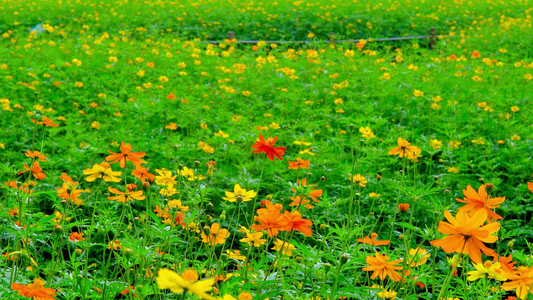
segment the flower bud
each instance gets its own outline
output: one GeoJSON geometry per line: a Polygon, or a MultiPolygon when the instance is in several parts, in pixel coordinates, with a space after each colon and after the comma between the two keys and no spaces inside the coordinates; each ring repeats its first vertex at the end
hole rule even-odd
{"type": "Polygon", "coordinates": [[[142,184],[142,188],[145,190],[148,190],[150,187],[150,183],[147,181],[142,184]]]}
{"type": "Polygon", "coordinates": [[[507,246],[510,251],[514,245],[515,241],[515,239],[511,240],[510,242],[508,242],[507,246]]]}
{"type": "Polygon", "coordinates": [[[381,181],[382,177],[379,173],[378,175],[377,173],[376,178],[378,181],[381,181]]]}
{"type": "Polygon", "coordinates": [[[325,224],[320,224],[320,227],[319,227],[321,231],[325,231],[325,230],[327,227],[327,225],[325,224]]]}
{"type": "Polygon", "coordinates": [[[410,205],[407,203],[401,203],[399,204],[398,205],[398,209],[400,213],[405,212],[407,212],[409,209],[410,205]]]}
{"type": "Polygon", "coordinates": [[[204,226],[203,229],[203,231],[205,235],[209,235],[211,231],[211,228],[208,226],[204,226]]]}
{"type": "Polygon", "coordinates": [[[221,221],[222,220],[225,220],[227,216],[226,215],[226,211],[224,210],[220,216],[221,221]]]}
{"type": "Polygon", "coordinates": [[[201,162],[197,160],[195,161],[194,162],[194,166],[196,167],[200,166],[201,162]]]}
{"type": "Polygon", "coordinates": [[[74,253],[76,256],[80,256],[83,252],[83,250],[78,248],[76,249],[75,249],[74,253]]]}
{"type": "Polygon", "coordinates": [[[487,183],[486,186],[486,191],[490,193],[491,192],[494,190],[494,184],[492,183],[487,183]]]}
{"type": "Polygon", "coordinates": [[[399,237],[400,240],[404,240],[405,238],[405,237],[402,233],[399,237]]]}
{"type": "Polygon", "coordinates": [[[266,200],[271,201],[273,198],[273,196],[269,194],[266,196],[266,200]]]}
{"type": "Polygon", "coordinates": [[[122,249],[125,256],[125,257],[129,259],[133,253],[133,250],[130,248],[124,248],[122,249]]]}
{"type": "Polygon", "coordinates": [[[330,263],[325,263],[324,265],[326,269],[326,272],[330,270],[332,266],[330,263]]]}
{"type": "Polygon", "coordinates": [[[445,194],[449,194],[450,192],[450,190],[449,189],[445,189],[444,192],[445,194]]]}
{"type": "Polygon", "coordinates": [[[57,224],[55,224],[54,227],[54,233],[59,234],[60,234],[64,232],[64,228],[61,226],[57,224]]]}
{"type": "Polygon", "coordinates": [[[483,178],[479,178],[478,181],[483,184],[484,184],[484,179],[483,178]]]}
{"type": "Polygon", "coordinates": [[[325,176],[321,176],[321,180],[324,181],[326,180],[326,177],[325,176]]]}
{"type": "Polygon", "coordinates": [[[347,264],[348,258],[349,260],[349,255],[346,253],[344,253],[341,257],[341,263],[343,266],[346,262],[347,264]]]}
{"type": "Polygon", "coordinates": [[[297,261],[295,262],[301,263],[303,260],[304,259],[300,256],[296,256],[295,260],[297,261]]]}

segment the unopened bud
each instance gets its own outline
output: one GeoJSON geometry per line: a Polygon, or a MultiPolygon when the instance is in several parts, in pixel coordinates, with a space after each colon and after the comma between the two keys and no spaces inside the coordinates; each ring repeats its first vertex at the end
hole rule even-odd
{"type": "Polygon", "coordinates": [[[295,262],[301,263],[303,260],[304,259],[300,256],[296,256],[295,260],[297,261],[295,262]]]}
{"type": "Polygon", "coordinates": [[[449,194],[450,192],[450,190],[449,189],[445,189],[444,192],[445,194],[449,194]]]}
{"type": "Polygon", "coordinates": [[[59,234],[63,233],[64,232],[64,228],[61,226],[57,224],[55,224],[54,227],[54,233],[59,234]]]}
{"type": "Polygon", "coordinates": [[[211,231],[211,228],[208,226],[204,226],[203,229],[204,234],[209,235],[211,231]]]}
{"type": "Polygon", "coordinates": [[[330,263],[325,263],[324,265],[326,269],[326,272],[330,270],[332,266],[330,263]]]}
{"type": "Polygon", "coordinates": [[[214,207],[213,203],[209,202],[207,203],[207,207],[212,208],[214,207]]]}
{"type": "Polygon", "coordinates": [[[61,200],[61,204],[66,204],[67,202],[67,200],[61,200]]]}
{"type": "Polygon", "coordinates": [[[486,191],[490,193],[491,192],[494,190],[494,184],[492,183],[487,183],[486,186],[486,191]]]}
{"type": "Polygon", "coordinates": [[[399,237],[400,240],[404,240],[405,238],[405,237],[402,233],[399,237]]]}
{"type": "Polygon", "coordinates": [[[349,259],[349,255],[345,253],[341,256],[341,264],[345,264],[348,260],[349,259]]]}
{"type": "Polygon", "coordinates": [[[209,223],[210,222],[213,220],[213,217],[209,215],[207,217],[206,215],[206,219],[209,223]]]}
{"type": "Polygon", "coordinates": [[[144,190],[148,190],[150,187],[150,183],[146,181],[146,183],[145,181],[142,185],[142,187],[144,190]]]}
{"type": "Polygon", "coordinates": [[[77,250],[76,248],[74,252],[76,256],[80,256],[83,252],[83,250],[78,248],[77,250]]]}
{"type": "Polygon", "coordinates": [[[310,172],[308,172],[307,175],[309,177],[311,177],[313,174],[310,172]]]}
{"type": "Polygon", "coordinates": [[[376,178],[379,182],[382,178],[383,177],[379,174],[378,175],[377,173],[376,178]]]}
{"type": "Polygon", "coordinates": [[[324,181],[326,180],[326,177],[325,176],[321,176],[321,180],[324,181]]]}
{"type": "Polygon", "coordinates": [[[484,179],[483,178],[479,178],[478,181],[483,184],[484,184],[484,179]]]}
{"type": "Polygon", "coordinates": [[[321,231],[324,231],[327,227],[327,225],[325,224],[320,224],[320,227],[319,227],[321,231]]]}
{"type": "Polygon", "coordinates": [[[173,148],[176,149],[180,148],[179,147],[179,145],[177,144],[173,144],[173,148]]]}
{"type": "Polygon", "coordinates": [[[197,160],[195,161],[194,162],[194,166],[197,166],[195,167],[200,166],[201,162],[197,160]]]}
{"type": "Polygon", "coordinates": [[[126,257],[126,258],[130,258],[133,253],[133,250],[130,248],[123,248],[123,252],[126,257]]]}
{"type": "Polygon", "coordinates": [[[273,196],[269,194],[269,195],[266,196],[266,200],[267,200],[271,201],[273,198],[273,196]]]}
{"type": "Polygon", "coordinates": [[[514,247],[515,240],[514,239],[510,241],[510,243],[509,241],[507,245],[508,249],[512,249],[513,245],[514,247]]]}
{"type": "Polygon", "coordinates": [[[438,176],[434,176],[434,180],[437,181],[439,180],[439,177],[438,176]]]}
{"type": "Polygon", "coordinates": [[[227,216],[226,217],[226,213],[224,210],[220,216],[220,219],[223,220],[225,220],[227,216]]]}
{"type": "Polygon", "coordinates": [[[353,130],[355,129],[355,125],[353,124],[349,124],[350,129],[353,130]]]}

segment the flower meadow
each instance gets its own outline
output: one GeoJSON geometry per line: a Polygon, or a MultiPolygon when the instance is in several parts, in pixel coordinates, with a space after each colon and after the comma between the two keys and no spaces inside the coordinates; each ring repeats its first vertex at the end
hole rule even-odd
{"type": "Polygon", "coordinates": [[[527,0],[385,1],[138,1],[26,1],[0,0],[0,297],[4,299],[402,299],[533,299],[533,207],[533,59],[531,3],[527,0]],[[431,26],[436,28],[436,46],[431,50],[429,38],[379,42],[379,38],[427,35],[431,26]],[[235,31],[236,39],[226,39],[228,31],[235,31]]]}

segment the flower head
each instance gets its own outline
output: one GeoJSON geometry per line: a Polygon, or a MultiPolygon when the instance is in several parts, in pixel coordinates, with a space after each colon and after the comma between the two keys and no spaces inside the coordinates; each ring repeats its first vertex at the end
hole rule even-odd
{"type": "Polygon", "coordinates": [[[132,146],[123,142],[120,147],[121,153],[116,153],[109,151],[108,152],[112,154],[107,156],[106,159],[108,161],[112,164],[119,161],[121,168],[125,168],[127,160],[131,162],[135,165],[140,165],[142,162],[141,157],[145,157],[145,153],[141,152],[131,152],[132,146]]]}
{"type": "Polygon", "coordinates": [[[487,255],[495,257],[498,254],[482,243],[493,243],[497,241],[498,237],[491,234],[500,230],[500,223],[491,223],[482,227],[487,217],[487,210],[479,210],[471,217],[467,214],[465,210],[459,210],[455,219],[448,211],[444,211],[444,214],[449,223],[441,221],[438,228],[440,232],[448,235],[441,239],[431,241],[432,246],[440,247],[447,253],[455,252],[459,253],[468,254],[474,263],[481,263],[481,251],[487,255]]]}
{"type": "Polygon", "coordinates": [[[116,196],[108,197],[109,200],[116,200],[119,202],[127,202],[137,200],[143,200],[146,198],[145,197],[142,190],[137,191],[133,191],[133,190],[138,187],[134,184],[128,184],[126,188],[125,192],[123,192],[115,188],[109,187],[108,186],[108,190],[112,193],[118,195],[116,196]]]}
{"type": "Polygon", "coordinates": [[[405,156],[409,158],[410,159],[416,159],[417,157],[421,152],[421,151],[418,147],[414,146],[410,146],[410,144],[408,141],[401,138],[398,138],[397,142],[399,146],[392,149],[388,152],[388,155],[395,155],[397,154],[401,159],[405,156]]]}
{"type": "Polygon", "coordinates": [[[401,277],[395,270],[401,270],[404,268],[399,266],[394,266],[394,265],[403,261],[403,259],[396,260],[388,262],[389,258],[387,255],[382,255],[376,252],[375,256],[367,256],[366,261],[369,266],[367,266],[361,270],[368,271],[374,271],[370,278],[374,279],[379,276],[382,281],[388,276],[394,281],[400,281],[401,277]]]}
{"type": "Polygon", "coordinates": [[[38,161],[34,161],[31,166],[31,168],[29,167],[24,163],[24,166],[25,170],[19,172],[18,175],[19,175],[26,172],[31,171],[32,174],[36,179],[41,180],[47,177],[47,176],[43,171],[38,161]]]}
{"type": "Polygon", "coordinates": [[[113,171],[108,163],[104,162],[100,164],[95,164],[92,168],[83,170],[83,175],[90,175],[85,178],[86,181],[91,182],[98,178],[102,178],[105,182],[120,182],[121,178],[115,176],[119,176],[123,173],[119,171],[113,171]]]}
{"type": "Polygon", "coordinates": [[[203,232],[201,233],[202,241],[202,242],[207,243],[212,246],[220,244],[224,244],[226,239],[230,234],[227,229],[221,229],[219,224],[217,223],[213,223],[210,228],[209,233],[210,234],[207,234],[203,232]]]}
{"type": "Polygon", "coordinates": [[[195,294],[200,299],[215,299],[215,298],[207,294],[212,288],[215,282],[215,278],[209,278],[204,280],[198,281],[199,277],[197,271],[191,269],[187,269],[182,272],[181,275],[169,269],[160,269],[156,281],[159,289],[169,289],[175,293],[183,293],[185,292],[195,294]]]}
{"type": "Polygon", "coordinates": [[[476,270],[468,272],[469,277],[467,278],[470,282],[481,278],[486,278],[498,280],[503,281],[507,280],[507,278],[501,274],[500,263],[494,263],[490,261],[485,261],[485,263],[481,263],[473,264],[476,270]]]}
{"type": "Polygon", "coordinates": [[[289,169],[297,169],[302,168],[309,169],[310,163],[310,161],[308,160],[304,160],[300,158],[297,158],[297,161],[289,161],[289,169]]]}
{"type": "Polygon", "coordinates": [[[269,138],[265,140],[261,134],[259,134],[259,138],[255,143],[255,144],[251,146],[254,150],[252,153],[264,153],[266,154],[268,159],[274,161],[274,157],[279,158],[277,159],[284,160],[280,157],[285,154],[285,151],[286,147],[273,147],[278,138],[278,137],[273,138],[269,138]]]}
{"type": "Polygon", "coordinates": [[[295,246],[286,241],[280,240],[282,239],[276,239],[278,240],[274,241],[274,246],[272,249],[277,251],[281,251],[281,253],[288,256],[292,256],[292,250],[295,249],[295,246]]]}
{"type": "Polygon", "coordinates": [[[485,210],[487,213],[487,221],[492,224],[492,221],[502,219],[502,217],[494,212],[492,209],[501,207],[497,204],[501,204],[505,199],[504,197],[489,198],[487,194],[485,185],[480,186],[477,193],[469,184],[463,192],[466,198],[462,199],[456,198],[457,201],[467,204],[459,209],[467,212],[471,218],[477,211],[481,210],[485,210]]]}
{"type": "Polygon", "coordinates": [[[225,191],[225,193],[227,197],[222,198],[230,202],[237,202],[235,201],[240,200],[243,202],[251,201],[257,194],[254,190],[246,191],[247,190],[241,188],[239,184],[234,185],[234,192],[225,191]]]}
{"type": "Polygon", "coordinates": [[[364,242],[362,243],[369,244],[374,246],[378,246],[387,245],[391,242],[388,240],[379,241],[375,238],[377,238],[377,233],[373,233],[372,232],[371,237],[365,237],[362,239],[359,238],[357,241],[360,242],[364,242]]]}
{"type": "Polygon", "coordinates": [[[33,283],[26,285],[15,283],[11,284],[12,289],[20,292],[17,294],[28,298],[33,298],[37,300],[53,300],[56,295],[57,291],[53,289],[44,287],[45,283],[41,278],[35,278],[33,283]]]}

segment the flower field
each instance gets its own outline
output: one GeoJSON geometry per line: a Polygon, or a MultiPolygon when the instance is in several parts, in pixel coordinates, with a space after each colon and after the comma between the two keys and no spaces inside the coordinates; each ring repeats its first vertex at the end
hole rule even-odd
{"type": "Polygon", "coordinates": [[[8,299],[406,299],[533,299],[533,103],[533,10],[528,0],[384,1],[159,1],[121,0],[54,1],[0,0],[0,299],[8,299]],[[427,36],[433,26],[436,31],[434,50],[428,38],[376,41],[381,38],[427,36]],[[229,31],[235,32],[236,39],[226,40],[229,31]]]}

